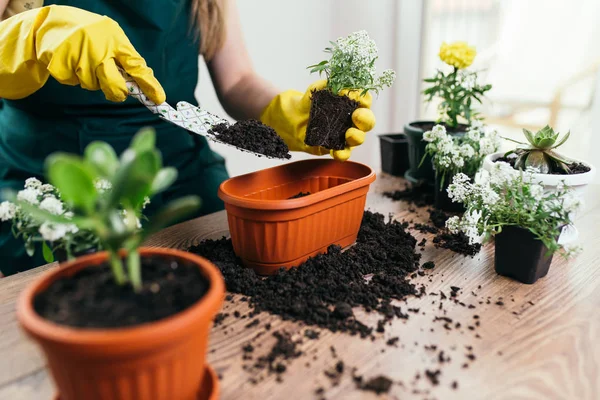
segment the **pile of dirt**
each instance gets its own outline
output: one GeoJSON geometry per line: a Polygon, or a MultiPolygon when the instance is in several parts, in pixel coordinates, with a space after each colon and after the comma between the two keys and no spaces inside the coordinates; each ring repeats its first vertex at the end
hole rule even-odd
{"type": "Polygon", "coordinates": [[[270,157],[284,159],[290,159],[291,155],[288,147],[280,136],[271,127],[267,126],[256,120],[244,120],[231,125],[225,123],[214,126],[208,133],[220,141],[232,145],[241,149],[261,154],[270,157]]]}
{"type": "Polygon", "coordinates": [[[433,238],[433,242],[437,248],[441,248],[448,249],[460,254],[473,257],[481,250],[481,244],[477,243],[471,244],[469,242],[469,238],[462,232],[454,234],[444,231],[433,238]]]}
{"type": "Polygon", "coordinates": [[[434,204],[434,194],[430,187],[424,184],[420,185],[412,185],[408,184],[404,189],[391,192],[384,192],[383,195],[395,201],[403,201],[418,207],[426,207],[434,204]]]}
{"type": "Polygon", "coordinates": [[[251,269],[245,268],[236,256],[230,239],[208,240],[188,250],[210,260],[219,267],[224,277],[228,291],[245,295],[247,301],[255,312],[266,311],[280,316],[286,320],[301,321],[333,331],[342,331],[367,337],[374,328],[365,325],[354,317],[352,308],[361,306],[368,311],[377,311],[385,317],[404,316],[399,307],[389,305],[393,299],[403,299],[407,296],[416,295],[420,292],[407,278],[418,269],[421,255],[415,252],[417,240],[405,230],[405,225],[395,221],[386,222],[383,215],[365,211],[356,245],[342,253],[339,247],[331,246],[326,254],[322,254],[308,260],[298,267],[287,270],[283,269],[273,276],[260,277],[251,269]],[[369,274],[370,280],[364,279],[369,274]]]}

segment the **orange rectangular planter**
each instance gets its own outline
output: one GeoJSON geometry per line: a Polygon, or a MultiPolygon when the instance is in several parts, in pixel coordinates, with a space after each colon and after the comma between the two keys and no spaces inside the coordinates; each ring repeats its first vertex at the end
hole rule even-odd
{"type": "Polygon", "coordinates": [[[325,252],[330,245],[349,246],[355,242],[361,223],[369,186],[375,179],[375,174],[370,167],[356,162],[340,162],[330,159],[314,159],[295,162],[232,178],[222,183],[219,189],[219,197],[224,201],[234,250],[244,263],[260,274],[272,274],[282,267],[297,266],[310,257],[325,252]],[[301,192],[310,192],[307,196],[289,199],[301,192]]]}

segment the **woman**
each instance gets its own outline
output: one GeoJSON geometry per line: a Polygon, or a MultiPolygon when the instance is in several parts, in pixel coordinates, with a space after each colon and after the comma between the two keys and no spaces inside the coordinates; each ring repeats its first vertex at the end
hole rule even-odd
{"type": "MultiPolygon", "coordinates": [[[[204,138],[188,134],[180,128],[159,119],[134,99],[127,98],[127,88],[116,66],[122,67],[134,78],[148,97],[156,103],[185,101],[195,103],[194,93],[198,76],[198,51],[204,56],[219,98],[228,114],[237,119],[258,118],[275,129],[292,150],[319,155],[328,153],[325,149],[309,147],[303,144],[308,116],[310,90],[324,85],[321,80],[305,93],[290,91],[279,93],[255,73],[244,45],[239,20],[233,0],[160,0],[153,1],[67,0],[62,1],[24,0],[0,0],[0,49],[0,108],[0,188],[20,189],[28,177],[43,177],[43,162],[49,154],[58,151],[81,154],[88,143],[97,140],[107,141],[118,153],[125,149],[140,127],[153,126],[157,133],[157,143],[166,164],[178,168],[179,178],[172,188],[153,199],[148,214],[169,200],[189,194],[198,194],[203,200],[201,215],[220,210],[223,206],[217,195],[218,185],[228,177],[223,158],[211,151],[204,138]]],[[[43,260],[29,258],[24,251],[23,244],[11,237],[9,224],[3,222],[0,237],[0,269],[5,275],[43,264],[43,260]]],[[[369,109],[371,97],[360,98],[364,108],[353,115],[357,129],[348,129],[347,142],[354,147],[364,142],[364,133],[374,126],[374,117],[369,109]]],[[[351,147],[330,154],[339,161],[349,158],[351,147]]]]}

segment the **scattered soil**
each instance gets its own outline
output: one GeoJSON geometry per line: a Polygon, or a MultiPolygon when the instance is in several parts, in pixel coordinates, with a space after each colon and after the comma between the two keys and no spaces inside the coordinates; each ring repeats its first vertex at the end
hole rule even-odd
{"type": "Polygon", "coordinates": [[[356,387],[364,391],[371,391],[377,394],[388,393],[393,383],[391,379],[385,376],[377,376],[363,383],[362,377],[355,377],[356,387]]]}
{"type": "Polygon", "coordinates": [[[417,223],[413,225],[413,229],[417,230],[422,233],[428,233],[437,234],[439,230],[436,227],[424,224],[418,223],[417,223]]]}
{"type": "Polygon", "coordinates": [[[158,257],[146,257],[141,260],[143,287],[139,293],[135,293],[130,285],[118,286],[114,281],[110,266],[106,263],[81,270],[71,277],[66,277],[56,281],[34,299],[34,308],[39,315],[48,320],[58,324],[81,328],[115,328],[132,326],[160,320],[185,310],[203,297],[209,288],[209,283],[196,266],[176,259],[169,259],[158,257]]]}
{"type": "Polygon", "coordinates": [[[441,248],[448,249],[460,254],[473,257],[481,250],[481,244],[478,243],[472,244],[469,243],[469,238],[462,232],[456,234],[452,234],[448,232],[443,232],[434,237],[433,242],[437,248],[441,248]]]}
{"type": "Polygon", "coordinates": [[[307,196],[311,194],[310,192],[299,192],[299,193],[295,195],[288,198],[288,200],[300,198],[307,196]]]}
{"type": "Polygon", "coordinates": [[[346,146],[346,131],[353,126],[352,119],[352,113],[358,108],[359,103],[345,96],[340,96],[334,95],[330,90],[321,90],[312,92],[312,102],[306,134],[305,143],[310,146],[321,146],[328,149],[339,150],[343,150],[346,146]]]}
{"type": "Polygon", "coordinates": [[[434,203],[434,194],[430,187],[424,184],[419,185],[408,185],[402,190],[398,190],[391,192],[384,192],[383,195],[395,201],[403,201],[418,207],[423,207],[435,204],[434,203]]]}
{"type": "MultiPolygon", "coordinates": [[[[577,162],[574,162],[567,165],[571,171],[569,175],[585,173],[589,172],[591,168],[585,164],[577,162]]],[[[516,157],[506,157],[504,156],[497,159],[496,158],[496,162],[505,162],[509,164],[514,168],[515,168],[516,157]]],[[[559,172],[552,171],[548,174],[555,175],[566,175],[559,172]]]]}
{"type": "Polygon", "coordinates": [[[291,155],[288,147],[280,136],[271,127],[267,126],[256,120],[244,120],[231,125],[223,123],[215,126],[208,132],[220,141],[237,147],[241,149],[261,154],[270,157],[284,159],[290,159],[291,155]]]}
{"type": "Polygon", "coordinates": [[[422,266],[423,269],[434,269],[435,267],[435,263],[432,261],[427,261],[429,262],[425,262],[422,266]]]}
{"type": "Polygon", "coordinates": [[[259,369],[263,369],[268,367],[268,372],[280,374],[286,371],[287,368],[284,362],[290,360],[300,357],[303,353],[298,349],[299,341],[293,341],[290,334],[285,331],[276,331],[272,334],[277,340],[275,344],[267,355],[259,358],[254,366],[259,369]]]}
{"type": "Polygon", "coordinates": [[[407,280],[418,268],[421,255],[415,252],[417,240],[405,230],[405,225],[395,221],[385,222],[383,215],[365,211],[356,245],[342,253],[339,247],[331,246],[326,254],[322,254],[308,260],[298,267],[287,270],[283,269],[277,274],[265,277],[258,276],[252,269],[245,268],[236,256],[229,239],[205,241],[189,250],[214,262],[220,269],[225,279],[228,291],[248,296],[247,300],[256,312],[267,311],[280,316],[286,320],[302,321],[310,325],[316,325],[334,332],[341,331],[368,336],[374,329],[353,318],[352,307],[362,306],[367,311],[375,310],[386,318],[400,317],[409,318],[397,307],[390,304],[393,299],[403,299],[407,296],[420,294],[419,290],[407,280]],[[363,279],[370,274],[370,280],[363,279]]]}

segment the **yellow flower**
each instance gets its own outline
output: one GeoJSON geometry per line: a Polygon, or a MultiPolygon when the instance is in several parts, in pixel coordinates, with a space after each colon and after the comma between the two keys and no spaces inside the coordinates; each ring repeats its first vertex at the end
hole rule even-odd
{"type": "Polygon", "coordinates": [[[471,65],[476,55],[476,51],[474,47],[469,46],[466,42],[458,41],[450,44],[443,42],[440,48],[439,55],[440,59],[447,64],[455,67],[458,69],[464,69],[471,65]]]}

